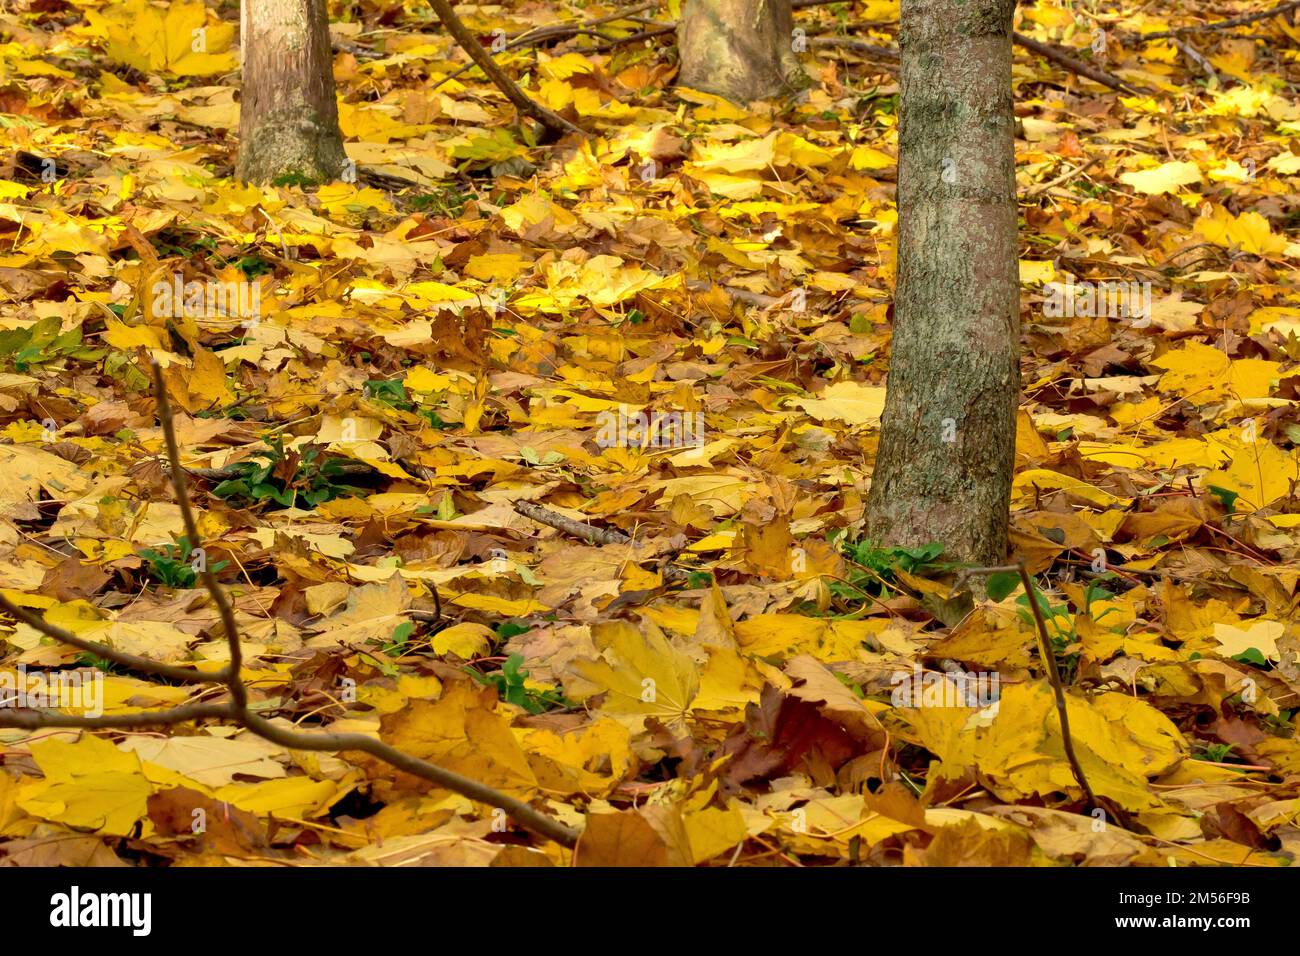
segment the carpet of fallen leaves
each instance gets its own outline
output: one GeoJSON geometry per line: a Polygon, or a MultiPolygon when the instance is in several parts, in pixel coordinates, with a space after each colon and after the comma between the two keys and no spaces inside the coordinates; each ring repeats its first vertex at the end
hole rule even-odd
{"type": "MultiPolygon", "coordinates": [[[[1015,69],[1025,355],[1013,503],[1013,548],[1037,577],[1069,695],[1074,746],[1095,792],[1121,814],[1090,813],[1071,773],[1022,592],[963,606],[938,548],[885,552],[867,542],[863,520],[889,356],[898,86],[891,68],[838,40],[896,44],[897,2],[873,0],[800,10],[811,87],[791,104],[744,109],[672,85],[671,33],[620,44],[647,24],[613,20],[589,34],[500,54],[531,94],[590,130],[586,139],[536,147],[501,96],[466,61],[416,0],[331,4],[342,126],[356,173],[335,184],[243,185],[232,179],[239,102],[233,4],[31,0],[0,13],[0,292],[0,581],[9,597],[83,636],[163,661],[220,664],[228,655],[212,601],[196,584],[149,391],[149,356],[163,365],[206,549],[237,605],[254,707],[285,725],[366,732],[521,798],[581,829],[578,864],[1288,864],[1300,849],[1296,606],[1300,564],[1300,299],[1294,279],[1300,177],[1299,29],[1281,18],[1182,38],[1201,60],[1145,33],[1241,14],[1249,5],[1044,1],[1019,11],[1018,30],[1104,66],[1142,92],[1118,94],[1018,48],[1015,69]],[[1049,282],[1149,289],[1150,310],[1051,309],[1049,282]],[[519,514],[520,501],[631,537],[594,544],[519,514]],[[995,706],[944,697],[945,671],[997,676],[995,706]],[[219,282],[248,296],[182,310],[180,299],[219,282]],[[927,698],[898,700],[922,667],[927,698]]],[[[575,855],[505,824],[501,815],[360,756],[293,753],[226,726],[188,726],[140,733],[1,730],[0,855],[7,864],[571,864],[575,855]]],[[[102,699],[63,705],[112,715],[221,695],[127,672],[8,624],[0,687],[39,694],[59,673],[102,677],[102,699]]],[[[615,10],[548,1],[458,8],[484,42],[615,10]]]]}

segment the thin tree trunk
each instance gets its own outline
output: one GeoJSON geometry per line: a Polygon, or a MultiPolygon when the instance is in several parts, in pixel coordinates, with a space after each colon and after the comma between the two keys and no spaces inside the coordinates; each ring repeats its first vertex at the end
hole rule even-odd
{"type": "Polygon", "coordinates": [[[687,0],[678,27],[678,46],[681,65],[678,81],[683,86],[715,94],[739,103],[771,98],[793,91],[800,83],[802,72],[795,54],[803,50],[803,37],[795,32],[790,0],[687,0]]]}
{"type": "Polygon", "coordinates": [[[238,174],[240,180],[267,183],[290,175],[318,182],[331,180],[339,175],[346,161],[338,119],[325,0],[243,0],[241,8],[241,46],[243,63],[238,174]]]}
{"type": "Polygon", "coordinates": [[[1019,295],[1011,69],[1013,0],[902,0],[900,33],[901,79],[898,187],[898,271],[892,353],[881,439],[869,498],[870,536],[886,545],[911,547],[941,541],[949,559],[987,564],[999,563],[1006,551],[1018,397],[1019,295]]]}

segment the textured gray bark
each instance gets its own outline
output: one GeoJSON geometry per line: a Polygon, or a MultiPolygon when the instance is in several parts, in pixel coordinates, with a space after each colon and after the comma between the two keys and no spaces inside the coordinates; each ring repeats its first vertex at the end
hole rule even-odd
{"type": "Polygon", "coordinates": [[[241,12],[242,81],[239,155],[236,174],[243,181],[268,183],[284,176],[300,176],[315,181],[330,181],[339,175],[346,161],[338,119],[325,0],[242,0],[241,12]]]}
{"type": "Polygon", "coordinates": [[[802,84],[802,72],[794,51],[795,38],[791,0],[687,0],[678,27],[678,47],[681,66],[678,82],[686,87],[716,94],[734,102],[742,103],[775,97],[792,91],[802,84]]]}
{"type": "Polygon", "coordinates": [[[898,196],[898,276],[888,391],[869,502],[871,538],[888,545],[913,546],[942,541],[948,559],[988,564],[1000,562],[1006,551],[1018,391],[1019,299],[1011,64],[1013,0],[901,0],[901,73],[898,196]]]}

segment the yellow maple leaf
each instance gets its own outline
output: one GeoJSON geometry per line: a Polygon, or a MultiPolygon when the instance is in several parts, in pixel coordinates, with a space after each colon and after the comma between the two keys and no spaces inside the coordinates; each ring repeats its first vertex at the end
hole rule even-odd
{"type": "MultiPolygon", "coordinates": [[[[515,792],[533,790],[537,782],[526,756],[510,726],[510,718],[493,706],[496,691],[464,681],[454,681],[447,684],[442,697],[436,701],[413,698],[406,707],[381,719],[381,736],[387,742],[401,750],[492,786],[515,792]]],[[[391,767],[370,762],[375,774],[386,779],[391,778],[391,767]]]]}
{"type": "Polygon", "coordinates": [[[147,811],[147,801],[154,788],[145,776],[138,756],[120,750],[107,740],[84,732],[77,741],[47,740],[30,744],[30,752],[46,779],[20,787],[16,802],[21,809],[34,816],[104,835],[128,836],[147,811]]]}
{"type": "Polygon", "coordinates": [[[432,640],[432,646],[435,653],[441,655],[450,652],[464,660],[469,660],[485,653],[490,646],[494,635],[493,631],[484,625],[468,622],[462,622],[436,633],[432,640]]]}
{"type": "Polygon", "coordinates": [[[1137,191],[1145,194],[1154,195],[1177,192],[1181,187],[1201,181],[1201,174],[1196,164],[1187,162],[1170,162],[1150,169],[1126,173],[1120,176],[1121,182],[1131,186],[1137,191]]]}
{"type": "Polygon", "coordinates": [[[104,11],[109,26],[107,52],[110,58],[145,73],[167,72],[180,76],[207,76],[233,70],[237,64],[237,57],[230,49],[235,33],[234,25],[209,16],[201,0],[170,2],[165,11],[144,0],[129,0],[104,11]]]}
{"type": "Polygon", "coordinates": [[[1286,453],[1265,439],[1246,443],[1236,452],[1227,468],[1210,472],[1203,476],[1200,483],[1202,487],[1223,489],[1237,495],[1236,506],[1244,510],[1257,510],[1289,494],[1292,483],[1300,479],[1300,464],[1294,452],[1286,453]]]}
{"type": "Polygon", "coordinates": [[[789,404],[802,408],[814,417],[823,420],[833,419],[856,425],[878,424],[885,405],[885,387],[869,386],[856,382],[842,381],[829,386],[816,398],[792,398],[789,404]]]}
{"type": "Polygon", "coordinates": [[[736,807],[726,808],[706,807],[698,810],[684,812],[682,817],[694,862],[699,864],[732,849],[747,837],[748,831],[744,817],[736,807]]]}
{"type": "Polygon", "coordinates": [[[606,794],[621,782],[632,765],[631,739],[628,729],[616,720],[603,718],[577,730],[563,734],[545,729],[532,729],[523,734],[522,743],[539,784],[548,791],[594,795],[606,794]]]}
{"type": "Polygon", "coordinates": [[[1260,213],[1249,211],[1235,217],[1223,207],[1216,206],[1210,215],[1203,215],[1197,219],[1193,231],[1213,243],[1228,248],[1238,247],[1245,252],[1256,255],[1274,255],[1282,253],[1287,247],[1286,239],[1273,233],[1267,220],[1260,213]]]}
{"type": "Polygon", "coordinates": [[[102,338],[114,348],[129,352],[140,347],[160,350],[164,347],[155,329],[147,326],[129,326],[116,318],[108,318],[106,322],[106,330],[102,338]]]}
{"type": "Polygon", "coordinates": [[[233,782],[215,791],[214,795],[217,800],[229,803],[243,810],[259,814],[277,814],[288,819],[315,815],[327,808],[339,792],[339,785],[329,780],[319,781],[307,776],[297,776],[255,783],[233,782]]]}
{"type": "Polygon", "coordinates": [[[1279,660],[1279,651],[1276,641],[1285,634],[1286,627],[1282,622],[1269,620],[1253,620],[1245,628],[1219,622],[1215,623],[1213,636],[1220,646],[1220,653],[1226,657],[1232,657],[1254,649],[1266,657],[1275,661],[1279,660]]]}
{"type": "Polygon", "coordinates": [[[673,647],[656,625],[647,621],[642,631],[626,621],[613,621],[592,626],[593,641],[602,652],[601,660],[574,661],[573,670],[606,692],[606,699],[599,711],[616,718],[638,718],[652,715],[679,728],[699,692],[700,680],[696,663],[690,656],[673,647]]]}
{"type": "MultiPolygon", "coordinates": [[[[976,767],[1003,800],[1079,789],[1065,755],[1051,687],[1042,681],[1002,687],[996,718],[988,722],[971,721],[972,709],[959,707],[924,707],[904,711],[924,746],[942,759],[941,776],[956,776],[976,767]]],[[[1093,792],[1110,798],[1127,809],[1138,810],[1159,806],[1159,799],[1150,793],[1146,779],[1171,769],[1182,759],[1186,742],[1170,720],[1145,701],[1123,694],[1104,694],[1091,700],[1072,695],[1067,697],[1072,742],[1093,792]]]]}

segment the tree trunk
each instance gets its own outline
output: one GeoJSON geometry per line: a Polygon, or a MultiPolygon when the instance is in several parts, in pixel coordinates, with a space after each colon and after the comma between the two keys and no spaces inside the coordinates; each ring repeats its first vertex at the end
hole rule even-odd
{"type": "Polygon", "coordinates": [[[241,10],[242,83],[239,156],[236,175],[243,181],[269,183],[288,175],[318,182],[334,180],[346,163],[338,119],[325,0],[243,0],[241,10]]]}
{"type": "Polygon", "coordinates": [[[1019,385],[1019,293],[1011,67],[1014,0],[902,0],[900,36],[901,74],[898,182],[898,270],[891,363],[881,436],[869,500],[870,535],[886,546],[914,546],[941,541],[948,559],[983,564],[1000,563],[1006,552],[1019,385]]]}
{"type": "Polygon", "coordinates": [[[802,35],[794,32],[791,0],[687,0],[678,27],[678,47],[681,66],[678,82],[683,86],[715,94],[739,104],[774,97],[795,89],[802,74],[795,52],[802,52],[802,35]]]}

